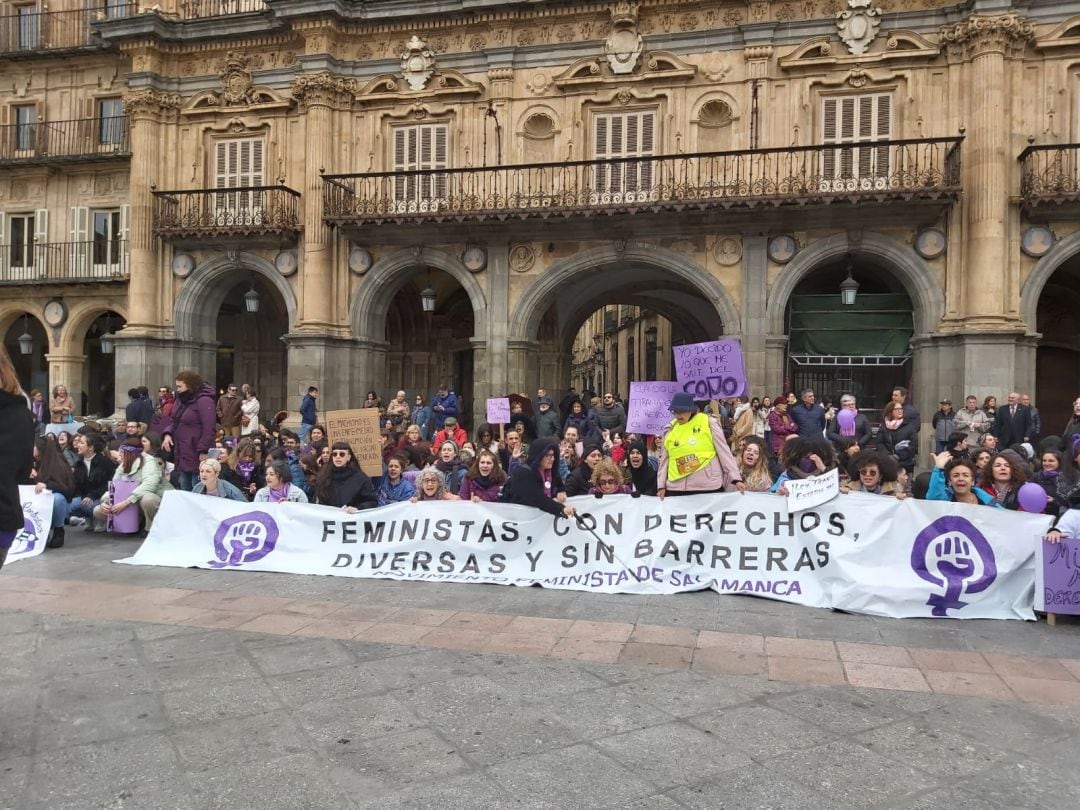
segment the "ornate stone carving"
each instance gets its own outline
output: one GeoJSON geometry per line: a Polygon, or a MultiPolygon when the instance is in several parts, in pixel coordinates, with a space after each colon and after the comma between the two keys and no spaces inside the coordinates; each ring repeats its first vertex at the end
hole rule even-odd
{"type": "Polygon", "coordinates": [[[869,74],[864,69],[858,68],[854,68],[849,73],[847,79],[848,84],[854,88],[859,89],[865,86],[869,79],[869,74]]]}
{"type": "Polygon", "coordinates": [[[623,106],[629,105],[634,99],[633,94],[629,88],[623,87],[618,90],[615,97],[623,106]]]}
{"type": "Polygon", "coordinates": [[[123,107],[125,111],[134,118],[140,118],[155,117],[165,113],[177,111],[181,106],[182,102],[180,94],[170,93],[147,88],[146,89],[132,90],[125,93],[122,98],[123,107]]]}
{"type": "Polygon", "coordinates": [[[723,18],[723,22],[725,26],[732,27],[740,25],[743,20],[743,15],[736,9],[732,8],[725,11],[723,18]]]}
{"type": "Polygon", "coordinates": [[[863,54],[876,37],[880,22],[881,10],[870,7],[872,0],[848,0],[848,9],[840,12],[836,16],[836,20],[839,37],[845,43],[850,53],[857,55],[863,54]]]}
{"type": "Polygon", "coordinates": [[[428,80],[433,74],[435,66],[435,60],[433,54],[424,41],[414,34],[406,44],[406,49],[401,55],[401,68],[403,77],[414,92],[423,90],[428,80]]]}
{"type": "Polygon", "coordinates": [[[611,10],[612,23],[610,32],[605,42],[605,54],[613,74],[624,75],[632,73],[638,64],[643,48],[643,39],[637,28],[639,3],[626,0],[619,0],[611,10]]]}
{"type": "Polygon", "coordinates": [[[542,95],[548,91],[552,84],[552,79],[548,74],[541,72],[535,72],[527,81],[525,85],[526,89],[534,95],[542,95]]]}
{"type": "Polygon", "coordinates": [[[254,85],[251,67],[251,56],[238,52],[229,52],[226,57],[222,68],[219,73],[223,90],[215,94],[221,104],[229,106],[250,104],[254,101],[253,90],[254,85]]]}
{"type": "Polygon", "coordinates": [[[354,80],[344,78],[324,71],[319,73],[299,75],[292,83],[292,96],[303,107],[321,106],[330,107],[348,106],[354,97],[356,85],[354,80]]]}
{"type": "Polygon", "coordinates": [[[791,3],[785,3],[776,13],[776,20],[783,22],[789,22],[795,19],[797,15],[797,13],[791,3]]]}
{"type": "Polygon", "coordinates": [[[748,0],[748,11],[750,20],[754,22],[763,22],[767,20],[769,15],[769,4],[768,0],[748,0]]]}
{"type": "Polygon", "coordinates": [[[1035,37],[1035,29],[1033,24],[1015,14],[1007,14],[992,17],[984,16],[974,16],[954,25],[941,30],[941,40],[948,48],[950,55],[963,58],[970,58],[985,52],[1005,53],[1012,51],[1020,52],[1035,37]]]}
{"type": "Polygon", "coordinates": [[[536,258],[534,248],[530,245],[525,243],[521,243],[511,246],[509,254],[509,265],[515,272],[524,273],[531,269],[535,262],[536,258]]]}
{"type": "Polygon", "coordinates": [[[701,67],[706,77],[713,82],[719,82],[725,79],[731,68],[719,53],[714,53],[707,56],[703,61],[701,67]]]}
{"type": "Polygon", "coordinates": [[[739,238],[727,236],[718,238],[713,247],[713,258],[720,264],[724,266],[732,266],[736,264],[741,260],[742,254],[742,244],[739,238]]]}

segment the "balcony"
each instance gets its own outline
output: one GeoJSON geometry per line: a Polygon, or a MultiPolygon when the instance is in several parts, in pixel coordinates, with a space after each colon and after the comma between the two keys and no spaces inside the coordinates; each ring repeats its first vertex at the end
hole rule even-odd
{"type": "Polygon", "coordinates": [[[111,4],[107,7],[103,5],[60,11],[42,11],[33,6],[18,7],[14,13],[0,16],[0,54],[8,59],[26,58],[44,54],[59,55],[103,48],[105,44],[95,33],[91,24],[97,21],[128,16],[136,12],[135,4],[111,4]]]}
{"type": "Polygon", "coordinates": [[[179,15],[182,20],[193,20],[241,14],[261,13],[267,10],[264,0],[179,0],[179,15]]]}
{"type": "Polygon", "coordinates": [[[284,185],[190,190],[155,191],[153,227],[156,235],[167,240],[222,238],[228,239],[268,237],[270,242],[295,241],[302,227],[299,208],[300,193],[284,185]]]}
{"type": "Polygon", "coordinates": [[[127,280],[129,273],[127,242],[122,240],[99,240],[95,241],[0,245],[0,284],[7,285],[88,282],[111,282],[127,280]]]}
{"type": "Polygon", "coordinates": [[[1080,144],[1067,144],[1029,146],[1019,156],[1021,167],[1021,186],[1020,190],[1023,206],[1027,210],[1038,209],[1041,213],[1060,207],[1062,214],[1070,216],[1080,210],[1080,144]]]}
{"type": "Polygon", "coordinates": [[[334,175],[324,176],[324,207],[326,222],[336,225],[547,218],[704,209],[748,210],[794,206],[920,200],[954,201],[961,188],[961,137],[873,142],[851,146],[821,145],[786,148],[478,168],[334,175]]]}
{"type": "Polygon", "coordinates": [[[130,130],[127,116],[61,121],[40,121],[35,123],[0,126],[0,165],[42,165],[73,162],[95,162],[130,158],[130,130]]]}

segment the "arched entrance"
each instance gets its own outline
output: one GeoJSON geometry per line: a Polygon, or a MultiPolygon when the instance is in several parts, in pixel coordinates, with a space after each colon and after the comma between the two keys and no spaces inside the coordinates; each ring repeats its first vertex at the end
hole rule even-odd
{"type": "Polygon", "coordinates": [[[739,333],[738,312],[723,285],[686,255],[652,245],[632,244],[605,247],[579,253],[550,267],[519,300],[510,321],[511,335],[535,357],[524,356],[519,360],[523,389],[531,392],[542,386],[554,393],[564,393],[570,386],[589,385],[627,395],[630,380],[649,378],[651,371],[658,378],[669,378],[671,345],[715,339],[726,333],[739,333]]]}
{"type": "MultiPolygon", "coordinates": [[[[47,401],[49,396],[49,369],[46,356],[49,350],[49,340],[44,326],[33,313],[25,312],[16,312],[10,314],[0,322],[8,324],[3,330],[5,348],[11,358],[23,388],[28,393],[35,388],[41,390],[47,401]]],[[[59,381],[70,386],[66,381],[59,381]]]]}
{"type": "Polygon", "coordinates": [[[282,338],[290,332],[297,310],[295,295],[290,285],[268,261],[255,255],[241,254],[236,257],[218,257],[198,267],[182,288],[175,304],[177,337],[196,346],[192,365],[221,392],[231,383],[252,385],[260,401],[261,413],[269,416],[287,407],[287,347],[282,338]]]}
{"type": "Polygon", "coordinates": [[[1074,254],[1051,275],[1039,296],[1035,322],[1035,328],[1041,335],[1036,352],[1036,403],[1039,409],[1042,423],[1042,434],[1046,435],[1060,431],[1072,415],[1072,403],[1080,393],[1080,254],[1074,254]]]}
{"type": "MultiPolygon", "coordinates": [[[[115,333],[124,327],[126,320],[116,311],[107,311],[94,318],[85,332],[82,349],[85,360],[83,371],[81,413],[108,416],[113,414],[118,407],[123,409],[128,402],[127,391],[117,392],[115,388],[115,333]]],[[[149,381],[147,385],[155,384],[149,381]]]]}

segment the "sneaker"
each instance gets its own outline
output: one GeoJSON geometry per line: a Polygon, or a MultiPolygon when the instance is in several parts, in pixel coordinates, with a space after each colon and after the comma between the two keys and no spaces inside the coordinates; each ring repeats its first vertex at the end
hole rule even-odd
{"type": "Polygon", "coordinates": [[[85,527],[87,523],[86,518],[79,516],[73,516],[68,518],[68,525],[76,527],[85,527]]]}

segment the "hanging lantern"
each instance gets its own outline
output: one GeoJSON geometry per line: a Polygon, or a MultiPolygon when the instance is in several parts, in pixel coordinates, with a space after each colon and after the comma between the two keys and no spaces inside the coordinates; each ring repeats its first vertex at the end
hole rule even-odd
{"type": "Polygon", "coordinates": [[[33,353],[34,347],[34,342],[32,337],[26,330],[24,333],[17,338],[20,349],[21,355],[29,355],[33,353]]]}
{"type": "Polygon", "coordinates": [[[428,313],[434,312],[436,303],[437,295],[435,290],[431,286],[427,286],[420,294],[421,301],[423,312],[428,313]]]}
{"type": "Polygon", "coordinates": [[[245,308],[246,312],[250,314],[254,314],[259,312],[260,304],[260,295],[255,289],[253,284],[250,290],[243,295],[245,308]]]}
{"type": "Polygon", "coordinates": [[[841,297],[843,305],[848,306],[854,305],[859,285],[852,276],[850,264],[847,270],[847,277],[841,282],[840,287],[841,297]]]}

